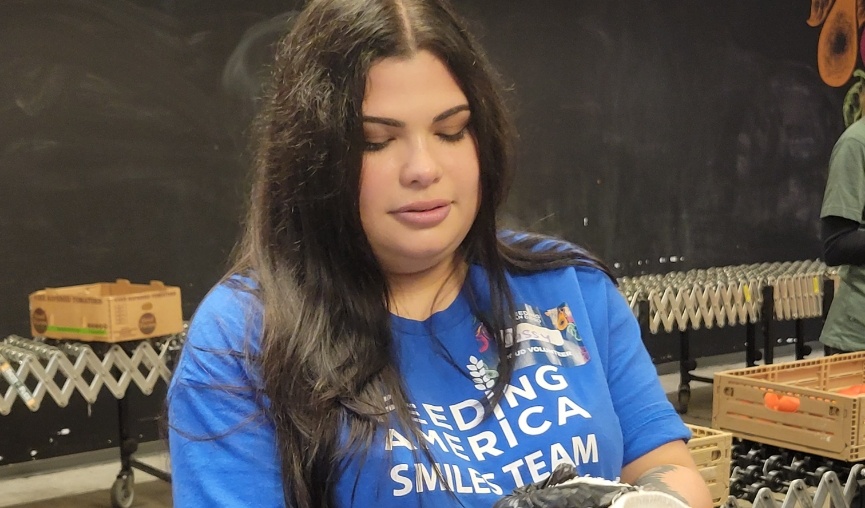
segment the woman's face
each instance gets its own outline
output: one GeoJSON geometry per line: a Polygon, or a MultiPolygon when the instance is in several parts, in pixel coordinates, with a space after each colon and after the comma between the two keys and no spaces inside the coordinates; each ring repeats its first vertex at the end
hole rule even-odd
{"type": "Polygon", "coordinates": [[[362,165],[359,202],[362,225],[375,255],[388,276],[408,275],[451,266],[455,252],[472,225],[479,207],[479,166],[476,141],[469,128],[470,114],[466,97],[443,62],[428,51],[421,51],[410,59],[386,58],[374,64],[369,72],[362,109],[366,148],[362,165]]]}

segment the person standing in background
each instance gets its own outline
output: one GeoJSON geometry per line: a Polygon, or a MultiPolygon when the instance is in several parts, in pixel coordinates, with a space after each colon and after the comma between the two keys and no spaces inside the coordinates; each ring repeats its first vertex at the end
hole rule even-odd
{"type": "Polygon", "coordinates": [[[865,121],[862,117],[862,97],[860,92],[858,110],[853,121],[836,142],[830,158],[829,173],[820,214],[824,261],[831,266],[840,266],[839,272],[840,282],[833,300],[820,337],[826,349],[826,354],[832,354],[865,350],[865,227],[865,125],[865,121]]]}

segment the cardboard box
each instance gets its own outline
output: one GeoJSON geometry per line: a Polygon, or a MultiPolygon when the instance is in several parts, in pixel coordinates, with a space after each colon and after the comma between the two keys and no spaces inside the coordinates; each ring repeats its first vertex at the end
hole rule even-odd
{"type": "Polygon", "coordinates": [[[82,341],[117,342],[171,335],[182,331],[183,325],[180,288],[168,286],[159,281],[152,281],[148,284],[133,284],[122,278],[113,283],[102,283],[43,289],[29,295],[29,304],[32,335],[57,339],[69,339],[82,341]]]}
{"type": "Polygon", "coordinates": [[[689,450],[699,470],[711,493],[714,506],[719,507],[725,503],[729,495],[729,488],[731,472],[732,433],[700,426],[688,424],[693,436],[688,443],[689,450]]]}
{"type": "Polygon", "coordinates": [[[865,407],[865,394],[847,395],[840,391],[865,384],[865,351],[808,360],[801,360],[715,373],[712,427],[729,431],[738,437],[758,442],[830,458],[853,462],[865,459],[865,423],[862,418],[865,407]]]}

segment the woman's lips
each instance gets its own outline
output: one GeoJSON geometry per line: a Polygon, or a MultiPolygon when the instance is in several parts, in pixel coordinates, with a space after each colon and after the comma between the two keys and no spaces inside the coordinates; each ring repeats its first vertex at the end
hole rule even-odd
{"type": "Polygon", "coordinates": [[[433,227],[439,224],[445,220],[449,214],[451,207],[451,203],[443,200],[434,200],[436,201],[415,202],[399,208],[391,213],[397,220],[403,223],[414,227],[423,228],[433,227]]]}

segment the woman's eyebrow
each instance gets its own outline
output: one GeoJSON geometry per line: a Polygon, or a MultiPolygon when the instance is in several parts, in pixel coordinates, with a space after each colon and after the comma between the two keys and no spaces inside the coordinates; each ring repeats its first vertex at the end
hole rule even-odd
{"type": "Polygon", "coordinates": [[[451,108],[443,112],[438,115],[433,119],[433,124],[444,120],[462,111],[468,111],[470,107],[466,104],[462,104],[451,108]]]}
{"type": "MultiPolygon", "coordinates": [[[[402,128],[405,127],[405,123],[395,119],[382,117],[368,116],[363,116],[362,121],[365,123],[376,123],[398,128],[402,128]]],[[[433,123],[438,123],[462,111],[469,111],[470,107],[466,104],[463,104],[450,108],[439,114],[433,118],[433,123]]]]}
{"type": "Polygon", "coordinates": [[[363,116],[363,123],[375,123],[400,128],[405,127],[405,123],[394,119],[379,117],[367,116],[363,116]]]}

